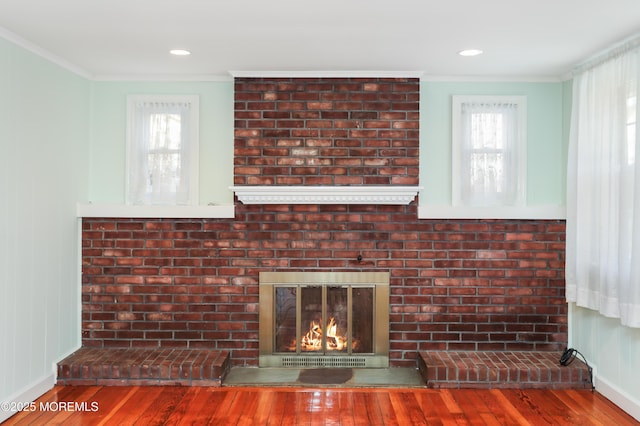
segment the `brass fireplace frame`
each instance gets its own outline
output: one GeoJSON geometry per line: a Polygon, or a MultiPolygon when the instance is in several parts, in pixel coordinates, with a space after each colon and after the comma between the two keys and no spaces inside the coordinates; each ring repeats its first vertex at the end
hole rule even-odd
{"type": "Polygon", "coordinates": [[[259,367],[292,367],[299,368],[312,367],[389,368],[389,288],[390,274],[386,272],[259,272],[259,367]],[[372,353],[364,354],[335,354],[325,353],[321,354],[305,353],[278,353],[274,352],[275,344],[274,326],[275,318],[275,287],[283,287],[300,286],[318,286],[325,287],[334,286],[373,287],[375,311],[373,328],[374,340],[372,353]]]}

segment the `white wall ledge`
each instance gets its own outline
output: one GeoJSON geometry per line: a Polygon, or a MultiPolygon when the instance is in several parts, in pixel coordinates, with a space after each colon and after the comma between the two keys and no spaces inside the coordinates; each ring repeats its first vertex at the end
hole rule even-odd
{"type": "Polygon", "coordinates": [[[244,204],[368,204],[391,205],[405,205],[411,203],[416,197],[421,188],[417,186],[395,186],[391,185],[385,186],[268,186],[237,186],[231,187],[240,201],[244,204]]]}
{"type": "Polygon", "coordinates": [[[199,205],[193,206],[151,205],[98,204],[77,203],[77,217],[83,217],[132,218],[235,218],[235,209],[234,205],[199,205]]]}
{"type": "Polygon", "coordinates": [[[420,205],[418,208],[418,219],[510,219],[533,220],[566,220],[566,206],[562,205],[546,205],[524,206],[502,207],[476,207],[444,205],[420,205]]]}

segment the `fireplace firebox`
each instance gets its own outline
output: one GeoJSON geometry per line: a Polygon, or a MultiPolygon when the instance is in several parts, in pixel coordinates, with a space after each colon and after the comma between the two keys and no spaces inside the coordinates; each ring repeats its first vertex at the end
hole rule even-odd
{"type": "Polygon", "coordinates": [[[314,367],[387,368],[389,364],[389,272],[261,272],[259,286],[260,317],[259,332],[259,367],[314,367]]]}

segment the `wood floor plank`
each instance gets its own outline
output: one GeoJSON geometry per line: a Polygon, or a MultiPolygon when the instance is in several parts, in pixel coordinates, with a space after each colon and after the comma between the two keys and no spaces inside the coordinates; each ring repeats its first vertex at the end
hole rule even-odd
{"type": "MultiPolygon", "coordinates": [[[[517,410],[518,416],[514,417],[514,421],[524,424],[545,425],[553,425],[557,424],[552,415],[546,409],[531,401],[527,392],[523,393],[516,389],[504,389],[499,391],[495,394],[502,398],[502,404],[507,404],[517,410]]],[[[509,414],[513,413],[509,410],[505,410],[509,414]]]]}
{"type": "Polygon", "coordinates": [[[566,406],[556,404],[554,399],[540,397],[542,390],[504,390],[502,393],[510,400],[519,411],[523,415],[532,423],[537,424],[551,425],[562,424],[586,424],[591,425],[608,424],[610,423],[604,423],[596,417],[579,410],[575,412],[568,410],[566,406]]]}
{"type": "Polygon", "coordinates": [[[199,424],[198,415],[202,406],[209,397],[210,395],[207,393],[206,388],[198,387],[185,394],[183,398],[166,420],[165,425],[170,426],[174,426],[182,424],[199,424]]]}
{"type": "Polygon", "coordinates": [[[505,425],[518,425],[523,423],[517,418],[518,417],[514,418],[510,410],[505,410],[501,401],[495,395],[500,392],[496,389],[496,393],[484,391],[485,390],[478,390],[478,396],[484,403],[493,414],[500,424],[505,425]]]}
{"type": "Polygon", "coordinates": [[[464,412],[467,423],[471,426],[482,426],[484,422],[481,417],[479,411],[480,407],[472,403],[469,399],[470,389],[463,389],[455,393],[454,398],[461,411],[464,412]]]}
{"type": "Polygon", "coordinates": [[[412,390],[406,390],[401,392],[404,399],[407,404],[407,408],[409,412],[413,424],[418,425],[425,425],[426,419],[419,405],[416,397],[416,393],[412,390]]]}
{"type": "Polygon", "coordinates": [[[550,392],[542,390],[533,390],[527,393],[527,397],[532,400],[536,404],[543,408],[551,417],[556,424],[582,424],[584,415],[576,415],[572,410],[567,410],[565,405],[554,395],[550,392]]]}
{"type": "MultiPolygon", "coordinates": [[[[146,409],[142,412],[134,424],[143,426],[146,425],[163,425],[171,414],[175,409],[184,396],[188,389],[184,387],[162,387],[160,393],[152,399],[152,403],[148,405],[146,409]]],[[[140,403],[136,400],[134,395],[122,409],[124,410],[133,409],[140,403]]]]}
{"type": "Polygon", "coordinates": [[[282,424],[285,411],[287,410],[286,401],[282,391],[276,390],[274,392],[272,405],[267,422],[265,424],[268,426],[277,426],[282,424]]]}
{"type": "MultiPolygon", "coordinates": [[[[94,396],[100,388],[96,387],[86,388],[88,387],[80,387],[76,392],[68,394],[63,397],[66,399],[59,399],[58,402],[62,401],[69,402],[78,402],[81,406],[80,410],[90,410],[91,415],[97,410],[99,409],[99,405],[92,400],[94,396]]],[[[49,421],[45,419],[40,419],[45,423],[53,425],[60,424],[60,425],[77,424],[82,424],[85,416],[84,411],[70,411],[66,412],[62,411],[57,415],[55,415],[55,420],[49,421]]]]}
{"type": "Polygon", "coordinates": [[[352,393],[354,412],[354,422],[356,426],[367,426],[371,424],[370,415],[366,406],[365,394],[360,391],[354,391],[352,393]]]}
{"type": "Polygon", "coordinates": [[[510,400],[504,393],[510,390],[496,389],[489,390],[497,401],[497,403],[501,406],[503,411],[514,421],[514,424],[524,426],[534,424],[542,424],[536,418],[531,416],[530,412],[526,411],[521,411],[522,405],[514,406],[510,400]]]}
{"type": "Polygon", "coordinates": [[[254,413],[254,420],[255,424],[259,424],[264,425],[268,424],[268,422],[274,402],[274,392],[269,390],[264,390],[266,391],[258,392],[257,405],[256,409],[254,413]]]}
{"type": "Polygon", "coordinates": [[[454,426],[458,424],[452,413],[447,408],[441,396],[441,392],[425,392],[421,394],[421,405],[427,421],[429,425],[446,426],[454,426]]]}
{"type": "Polygon", "coordinates": [[[353,400],[353,396],[351,392],[341,392],[339,400],[339,407],[340,419],[341,425],[350,426],[355,426],[355,417],[353,400]]]}
{"type": "Polygon", "coordinates": [[[235,424],[239,426],[249,426],[253,424],[258,405],[258,391],[246,391],[242,398],[235,398],[230,408],[231,412],[238,413],[238,418],[235,424]]]}
{"type": "Polygon", "coordinates": [[[319,390],[307,393],[306,409],[308,413],[308,422],[307,424],[311,425],[320,424],[324,421],[324,417],[322,412],[323,408],[324,400],[324,396],[325,392],[319,390]]]}
{"type": "Polygon", "coordinates": [[[336,408],[338,401],[336,393],[331,391],[325,391],[319,390],[317,399],[315,398],[314,410],[312,414],[312,424],[314,425],[318,424],[323,425],[339,425],[339,414],[336,408]]]}
{"type": "Polygon", "coordinates": [[[33,405],[30,405],[28,409],[13,416],[10,420],[16,425],[27,425],[36,423],[44,424],[48,423],[50,424],[54,422],[53,418],[59,416],[62,422],[74,413],[69,411],[67,415],[51,410],[46,410],[54,403],[64,401],[78,402],[87,401],[99,390],[99,387],[72,387],[70,386],[60,390],[60,392],[52,393],[50,392],[37,399],[33,405]]]}
{"type": "Polygon", "coordinates": [[[573,413],[573,418],[575,418],[577,423],[575,424],[602,425],[603,423],[591,415],[592,407],[582,406],[576,401],[568,395],[567,391],[563,390],[563,391],[557,393],[556,395],[566,408],[565,409],[569,412],[573,413]]]}
{"type": "Polygon", "coordinates": [[[135,387],[128,387],[121,390],[119,387],[101,387],[99,390],[94,396],[99,402],[99,407],[98,414],[95,419],[93,418],[87,419],[87,425],[104,425],[113,417],[126,417],[126,412],[121,411],[121,407],[141,388],[133,386],[135,387]]]}
{"type": "Polygon", "coordinates": [[[311,404],[310,400],[312,396],[312,394],[308,392],[295,392],[295,404],[292,409],[296,414],[296,425],[307,425],[311,424],[311,413],[310,408],[311,404]]]}
{"type": "Polygon", "coordinates": [[[381,426],[385,425],[385,421],[384,416],[378,401],[377,394],[372,392],[363,392],[365,399],[365,405],[367,410],[371,425],[377,425],[381,426]]]}
{"type": "Polygon", "coordinates": [[[424,415],[420,408],[413,391],[398,391],[390,393],[390,399],[399,423],[403,425],[424,425],[426,422],[424,415]]]}
{"type": "Polygon", "coordinates": [[[118,411],[108,420],[116,423],[120,421],[120,416],[125,416],[124,420],[131,419],[136,419],[142,416],[146,410],[150,407],[163,391],[163,387],[139,387],[124,403],[118,411]]]}
{"type": "Polygon", "coordinates": [[[478,390],[474,389],[461,389],[458,393],[458,400],[461,408],[465,414],[471,425],[499,425],[500,423],[495,414],[478,394],[478,390]]]}
{"type": "Polygon", "coordinates": [[[612,410],[613,404],[599,394],[593,392],[573,390],[568,390],[566,393],[567,397],[572,399],[575,403],[574,407],[589,407],[588,414],[593,420],[603,424],[618,424],[629,420],[630,416],[617,410],[612,410]]]}
{"type": "Polygon", "coordinates": [[[296,418],[297,414],[295,410],[296,410],[296,394],[293,392],[286,392],[284,397],[285,407],[284,413],[281,424],[283,426],[291,426],[296,425],[296,418]]]}
{"type": "Polygon", "coordinates": [[[398,393],[394,392],[389,394],[391,406],[397,419],[399,423],[403,425],[407,425],[412,424],[409,413],[407,411],[402,398],[398,393]]]}
{"type": "Polygon", "coordinates": [[[390,426],[400,426],[399,422],[398,422],[392,407],[388,392],[376,392],[375,394],[382,417],[383,424],[390,426]]]}
{"type": "Polygon", "coordinates": [[[456,401],[453,395],[454,391],[447,389],[443,389],[441,392],[441,397],[446,407],[453,417],[456,425],[465,426],[469,424],[468,420],[465,414],[460,407],[456,401]]]}
{"type": "Polygon", "coordinates": [[[640,424],[601,395],[587,390],[441,389],[361,389],[255,388],[123,387],[69,387],[56,387],[37,400],[44,402],[95,402],[100,406],[98,411],[41,410],[19,413],[6,421],[2,426],[51,424],[78,425],[155,425],[211,424],[216,425],[341,425],[390,425],[521,425],[586,426],[597,425],[636,426],[640,424]]]}
{"type": "Polygon", "coordinates": [[[224,392],[225,394],[224,398],[220,401],[219,405],[216,409],[216,415],[215,420],[221,424],[226,424],[235,425],[239,417],[239,413],[230,411],[233,405],[234,405],[234,401],[238,398],[242,399],[245,393],[246,392],[238,388],[234,388],[224,392]]]}
{"type": "Polygon", "coordinates": [[[190,415],[187,417],[180,420],[180,425],[190,425],[194,426],[209,425],[213,419],[217,417],[219,408],[222,404],[222,402],[226,396],[226,393],[219,392],[218,388],[206,388],[205,392],[201,391],[201,396],[194,399],[189,410],[190,415]]]}
{"type": "Polygon", "coordinates": [[[340,426],[339,400],[339,393],[331,390],[325,392],[324,409],[324,425],[329,426],[340,426]]]}

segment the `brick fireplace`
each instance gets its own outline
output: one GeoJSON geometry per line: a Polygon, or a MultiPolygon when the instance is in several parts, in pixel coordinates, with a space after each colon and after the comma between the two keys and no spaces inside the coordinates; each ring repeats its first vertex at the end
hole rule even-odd
{"type": "MultiPolygon", "coordinates": [[[[417,200],[405,205],[369,204],[244,204],[236,199],[234,219],[193,219],[83,218],[82,337],[85,348],[209,348],[229,351],[234,366],[258,366],[259,351],[259,272],[288,271],[389,272],[389,365],[415,367],[419,350],[560,351],[567,344],[567,308],[564,298],[564,220],[418,220],[417,200]]],[[[241,79],[235,83],[235,185],[281,186],[418,185],[419,80],[415,79],[241,79]]],[[[424,188],[437,182],[419,182],[424,188]]]]}
{"type": "Polygon", "coordinates": [[[259,366],[264,367],[330,367],[385,368],[389,366],[389,274],[385,272],[261,272],[259,279],[260,298],[259,333],[259,366]]]}

